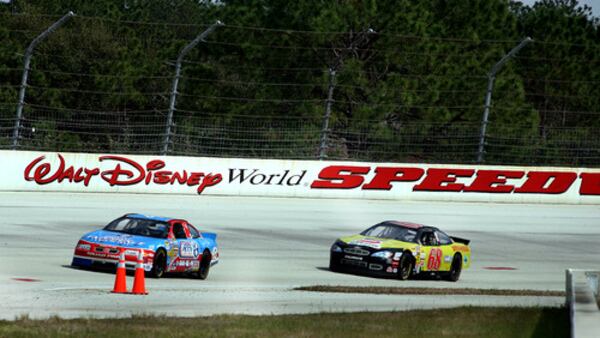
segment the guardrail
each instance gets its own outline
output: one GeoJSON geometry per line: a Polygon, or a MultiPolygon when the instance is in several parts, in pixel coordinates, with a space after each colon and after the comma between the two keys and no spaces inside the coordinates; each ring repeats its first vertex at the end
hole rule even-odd
{"type": "Polygon", "coordinates": [[[571,328],[571,337],[576,338],[597,338],[600,333],[600,291],[599,287],[600,271],[585,270],[579,269],[566,269],[566,304],[570,312],[571,328]]]}

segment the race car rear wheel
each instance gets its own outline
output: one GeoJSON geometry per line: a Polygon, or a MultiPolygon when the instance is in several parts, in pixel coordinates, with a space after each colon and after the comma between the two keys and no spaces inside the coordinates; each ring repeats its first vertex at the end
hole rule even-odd
{"type": "Polygon", "coordinates": [[[412,274],[414,266],[414,262],[413,258],[408,252],[404,252],[400,258],[400,262],[398,268],[398,278],[401,280],[407,280],[412,274]]]}
{"type": "Polygon", "coordinates": [[[201,258],[200,267],[196,275],[199,279],[203,280],[207,278],[209,273],[211,260],[211,255],[209,251],[205,250],[201,258]]]}
{"type": "Polygon", "coordinates": [[[455,254],[452,263],[451,268],[447,275],[446,276],[446,280],[454,282],[458,281],[459,278],[462,270],[462,258],[460,254],[455,254]]]}
{"type": "Polygon", "coordinates": [[[150,275],[155,278],[159,278],[163,277],[164,274],[166,269],[166,253],[163,249],[159,249],[154,256],[152,270],[150,271],[150,275]]]}

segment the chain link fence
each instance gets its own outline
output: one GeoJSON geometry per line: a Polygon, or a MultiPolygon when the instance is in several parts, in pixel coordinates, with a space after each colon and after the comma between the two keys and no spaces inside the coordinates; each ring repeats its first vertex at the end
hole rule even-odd
{"type": "MultiPolygon", "coordinates": [[[[519,41],[450,41],[411,37],[379,36],[377,42],[365,45],[316,47],[305,40],[288,37],[307,33],[264,31],[261,37],[254,34],[257,28],[224,26],[187,55],[183,63],[172,121],[168,120],[175,60],[179,52],[204,26],[165,26],[160,29],[141,23],[107,21],[97,18],[74,18],[48,37],[33,53],[21,118],[16,114],[24,51],[29,42],[57,17],[5,16],[3,28],[13,43],[0,51],[0,149],[78,152],[162,154],[167,139],[169,155],[295,159],[318,159],[321,142],[325,139],[326,159],[342,160],[433,163],[473,163],[477,161],[488,69],[519,41]],[[328,76],[331,66],[340,63],[334,83],[328,76]],[[328,102],[332,114],[325,129],[323,120],[328,102]],[[486,59],[473,70],[468,64],[483,57],[486,59]],[[127,52],[133,46],[148,54],[137,55],[127,52]],[[434,48],[446,50],[442,53],[426,53],[434,48]],[[87,39],[88,34],[104,34],[87,39]]],[[[535,68],[542,62],[578,57],[598,74],[599,60],[589,59],[589,51],[570,52],[574,46],[535,42],[511,60],[497,76],[485,141],[485,164],[580,166],[600,167],[600,79],[583,79],[566,69],[551,73],[535,68]],[[557,48],[563,55],[555,58],[539,57],[557,48]],[[551,78],[558,73],[565,75],[559,79],[551,78]]],[[[600,52],[600,46],[589,47],[600,52]]]]}
{"type": "MultiPolygon", "coordinates": [[[[68,114],[29,107],[22,122],[18,150],[115,153],[160,154],[163,145],[166,111],[131,111],[113,112],[68,110],[68,114]]],[[[192,117],[180,116],[174,127],[170,154],[189,156],[296,159],[318,159],[322,131],[320,119],[288,119],[267,121],[247,116],[225,119],[214,116],[192,117]]],[[[384,121],[361,121],[362,127],[346,126],[340,123],[332,124],[327,143],[327,159],[421,163],[475,163],[479,137],[479,124],[467,123],[447,125],[442,124],[411,122],[395,124],[384,121]]],[[[494,128],[488,136],[486,164],[599,166],[600,160],[600,141],[598,128],[593,127],[553,128],[546,130],[546,138],[541,138],[527,130],[516,130],[512,128],[494,128]]],[[[15,119],[3,118],[1,128],[0,149],[10,149],[15,119]]],[[[8,108],[6,115],[14,114],[14,107],[8,108]]]]}

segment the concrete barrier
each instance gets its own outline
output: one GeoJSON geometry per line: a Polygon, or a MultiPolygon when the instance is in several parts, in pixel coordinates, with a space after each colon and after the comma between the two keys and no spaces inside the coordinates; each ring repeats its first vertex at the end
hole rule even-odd
{"type": "Polygon", "coordinates": [[[16,151],[0,151],[0,191],[36,191],[177,194],[192,194],[282,197],[378,199],[425,201],[567,204],[600,204],[600,169],[539,167],[461,165],[316,161],[160,156],[118,155],[16,151]]]}
{"type": "Polygon", "coordinates": [[[599,304],[600,292],[598,282],[600,275],[600,271],[596,271],[575,269],[566,269],[566,304],[570,312],[571,324],[571,336],[574,338],[596,338],[600,336],[600,311],[599,304]]]}

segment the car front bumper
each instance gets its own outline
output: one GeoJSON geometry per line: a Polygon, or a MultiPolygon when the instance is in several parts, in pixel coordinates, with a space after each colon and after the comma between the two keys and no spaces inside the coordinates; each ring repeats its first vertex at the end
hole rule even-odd
{"type": "Polygon", "coordinates": [[[331,263],[335,265],[338,269],[346,271],[379,276],[393,277],[397,275],[398,271],[398,267],[397,262],[392,261],[390,262],[386,259],[369,256],[357,256],[351,255],[341,252],[331,252],[330,255],[331,263]]]}

